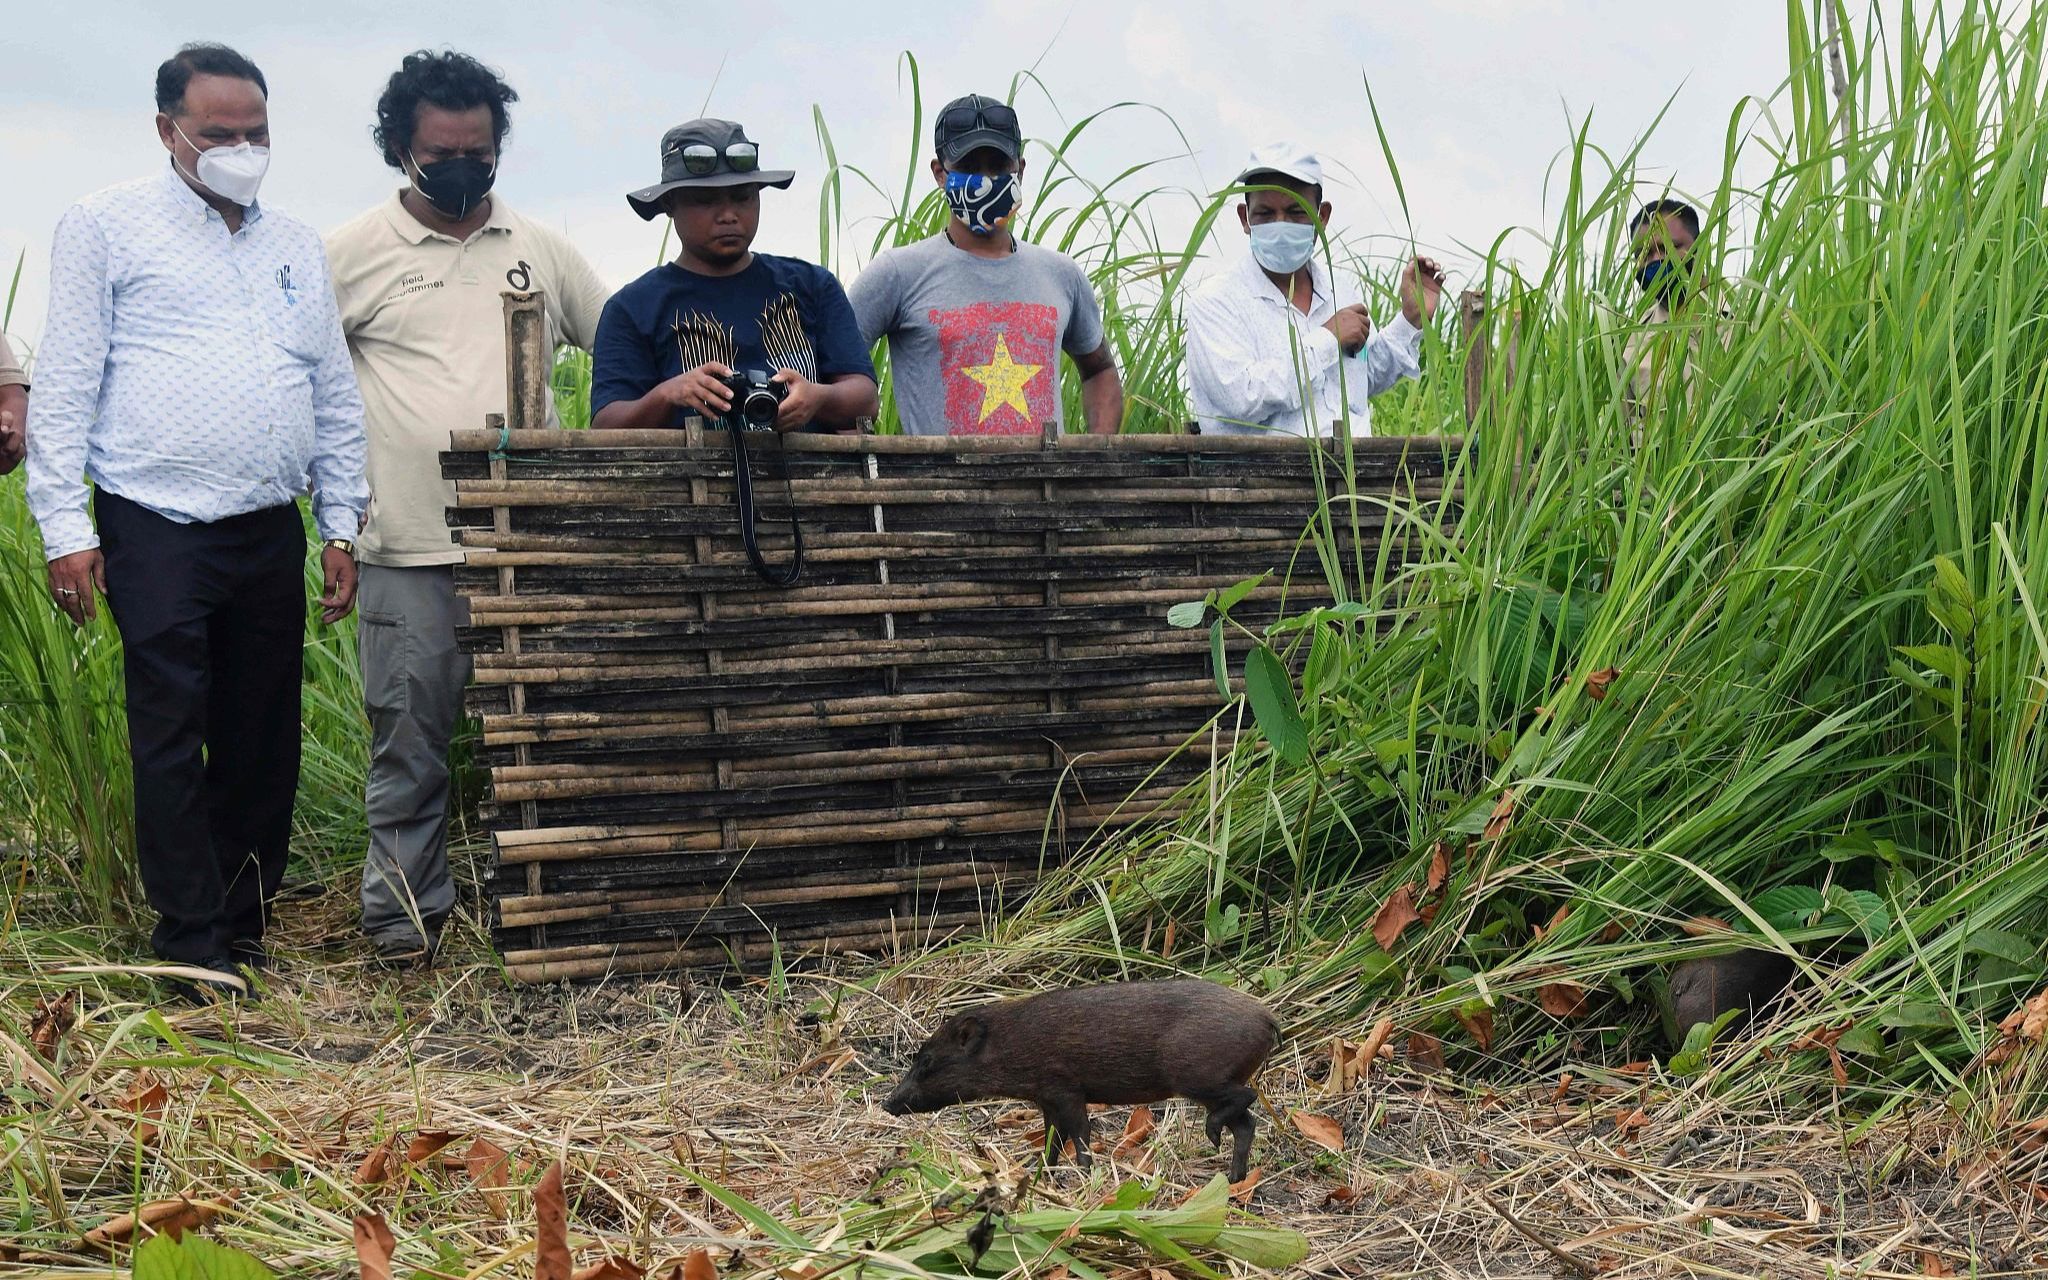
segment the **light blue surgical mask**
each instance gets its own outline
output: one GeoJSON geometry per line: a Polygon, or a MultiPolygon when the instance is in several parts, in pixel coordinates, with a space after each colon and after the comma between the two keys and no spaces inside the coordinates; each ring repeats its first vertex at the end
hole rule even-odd
{"type": "Polygon", "coordinates": [[[1251,252],[1256,261],[1265,270],[1279,274],[1292,274],[1307,264],[1315,248],[1316,234],[1314,226],[1306,223],[1277,221],[1252,225],[1250,229],[1251,252]]]}

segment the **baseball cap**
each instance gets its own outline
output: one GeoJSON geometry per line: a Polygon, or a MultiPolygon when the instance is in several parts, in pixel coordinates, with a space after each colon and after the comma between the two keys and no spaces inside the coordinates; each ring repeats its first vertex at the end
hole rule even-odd
{"type": "Polygon", "coordinates": [[[753,183],[785,189],[792,184],[794,172],[759,169],[759,150],[736,122],[701,117],[669,129],[661,140],[661,181],[628,194],[629,205],[646,221],[662,214],[662,198],[672,190],[687,187],[722,187],[753,183]]]}
{"type": "Polygon", "coordinates": [[[1281,141],[1263,144],[1253,150],[1246,165],[1237,176],[1235,185],[1259,185],[1252,179],[1265,174],[1278,174],[1297,182],[1320,187],[1323,180],[1321,166],[1314,152],[1297,143],[1281,141]]]}
{"type": "Polygon", "coordinates": [[[1015,110],[1001,100],[978,94],[969,94],[949,102],[937,115],[934,131],[935,150],[942,164],[950,166],[978,147],[993,147],[1013,160],[1020,156],[1022,143],[1020,128],[1015,110]]]}

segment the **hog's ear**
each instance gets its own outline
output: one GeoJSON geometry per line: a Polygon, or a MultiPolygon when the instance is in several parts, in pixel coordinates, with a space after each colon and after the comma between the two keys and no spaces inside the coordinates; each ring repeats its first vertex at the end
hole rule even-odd
{"type": "Polygon", "coordinates": [[[987,1023],[978,1016],[964,1015],[956,1020],[951,1033],[952,1039],[962,1052],[972,1054],[978,1052],[986,1042],[988,1031],[987,1023]]]}

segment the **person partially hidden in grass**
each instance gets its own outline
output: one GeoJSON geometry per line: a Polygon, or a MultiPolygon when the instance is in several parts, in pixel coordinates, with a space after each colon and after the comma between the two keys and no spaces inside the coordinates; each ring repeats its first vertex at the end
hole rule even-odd
{"type": "Polygon", "coordinates": [[[1375,331],[1355,281],[1337,281],[1317,254],[1318,233],[1329,224],[1331,205],[1323,197],[1321,164],[1313,153],[1294,143],[1265,144],[1254,151],[1235,185],[1254,188],[1236,207],[1240,227],[1249,239],[1249,256],[1200,288],[1186,307],[1187,355],[1192,409],[1201,434],[1325,436],[1348,414],[1353,437],[1371,434],[1370,398],[1419,373],[1420,336],[1440,305],[1444,276],[1436,261],[1418,255],[1405,266],[1400,279],[1401,310],[1384,330],[1375,331]]]}
{"type": "Polygon", "coordinates": [[[3,336],[0,336],[0,476],[12,472],[22,461],[25,455],[25,431],[27,412],[28,377],[3,336]]]}
{"type": "Polygon", "coordinates": [[[1121,379],[1105,335],[1102,311],[1086,271],[1068,255],[1020,240],[1015,232],[1025,166],[1019,120],[1012,107],[994,98],[970,94],[948,104],[936,118],[931,175],[945,197],[948,219],[937,235],[883,252],[856,277],[848,293],[867,343],[888,339],[895,402],[903,431],[915,435],[1038,434],[1047,422],[1063,424],[1059,358],[1064,351],[1080,373],[1082,407],[1089,433],[1117,433],[1125,406],[1121,379]]]}
{"type": "Polygon", "coordinates": [[[1729,339],[1727,310],[1712,301],[1702,275],[1703,262],[1696,248],[1702,221],[1694,206],[1665,197],[1645,205],[1629,223],[1635,273],[1643,298],[1624,347],[1625,390],[1630,418],[1639,421],[1650,405],[1670,389],[1670,380],[1678,378],[1685,403],[1691,403],[1699,376],[1698,359],[1703,336],[1711,331],[1724,346],[1729,339]]]}
{"type": "Polygon", "coordinates": [[[372,502],[361,538],[358,648],[371,736],[366,798],[369,837],[360,896],[363,927],[383,964],[430,964],[457,897],[448,862],[449,753],[472,663],[457,645],[458,603],[453,571],[465,554],[453,541],[444,514],[456,498],[437,461],[453,426],[482,427],[487,414],[506,412],[504,290],[542,292],[546,344],[591,347],[609,289],[564,235],[513,210],[495,187],[516,93],[494,71],[462,53],[420,51],[406,56],[378,99],[374,140],[384,162],[405,179],[397,192],[329,234],[326,245],[340,313],[364,402],[372,502]]]}
{"type": "Polygon", "coordinates": [[[646,221],[665,215],[672,219],[680,247],[678,256],[623,287],[603,309],[593,352],[592,427],[602,429],[681,427],[688,416],[722,420],[734,404],[731,376],[745,372],[782,388],[773,426],[782,432],[813,426],[847,427],[879,410],[874,368],[845,294],[832,272],[804,260],[753,253],[763,187],[788,188],[795,174],[761,169],[759,148],[737,123],[699,118],[669,130],[661,140],[661,181],[627,195],[630,206],[646,221]]]}
{"type": "Polygon", "coordinates": [[[321,536],[322,620],[332,626],[352,611],[357,579],[352,545],[368,505],[362,408],[318,234],[257,198],[270,158],[266,81],[253,62],[223,45],[187,45],[157,69],[155,133],[166,155],[152,174],[86,195],[59,220],[50,257],[50,298],[28,428],[28,503],[41,531],[53,603],[79,626],[93,621],[102,592],[122,640],[138,870],[156,921],[151,940],[158,957],[197,969],[188,998],[240,993],[237,963],[261,967],[270,912],[287,867],[301,757],[301,692],[307,623],[307,533],[296,499],[308,493],[321,536]]]}

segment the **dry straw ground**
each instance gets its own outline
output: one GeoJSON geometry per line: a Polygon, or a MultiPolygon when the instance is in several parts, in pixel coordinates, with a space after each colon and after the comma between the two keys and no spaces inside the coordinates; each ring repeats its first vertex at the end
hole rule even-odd
{"type": "MultiPolygon", "coordinates": [[[[1035,1114],[997,1102],[909,1120],[884,1114],[877,1101],[921,1035],[977,992],[926,962],[875,981],[876,965],[720,984],[702,977],[533,989],[504,983],[473,920],[456,929],[438,971],[395,975],[372,968],[349,936],[348,895],[341,887],[285,907],[280,968],[260,1003],[236,1013],[148,1006],[149,988],[126,976],[56,973],[99,949],[93,937],[42,938],[29,956],[17,931],[0,999],[5,1102],[0,1111],[0,1267],[104,1275],[110,1254],[87,1237],[140,1206],[191,1195],[214,1237],[247,1248],[282,1273],[328,1275],[353,1271],[352,1219],[380,1211],[397,1237],[396,1275],[531,1274],[535,1184],[554,1159],[566,1168],[570,1238],[579,1267],[611,1255],[657,1269],[703,1248],[726,1276],[846,1274],[917,1228],[1014,1201],[1033,1159],[1035,1114]],[[770,1212],[778,1231],[751,1225],[697,1183],[700,1176],[770,1212]],[[74,1024],[35,1014],[69,994],[74,1024]]],[[[2048,1232],[2026,1157],[1979,1160],[1931,1102],[1863,1131],[1850,1116],[1730,1113],[1712,1099],[1712,1075],[1687,1087],[1651,1071],[1587,1069],[1568,1080],[1459,1080],[1431,1074],[1402,1051],[1378,1058],[1353,1089],[1331,1092],[1329,1043],[1291,1041],[1267,1070],[1254,1182],[1235,1196],[1258,1221],[1303,1232],[1310,1248],[1298,1274],[1403,1277],[2048,1275],[2048,1232]]],[[[1022,1197],[1035,1207],[1096,1207],[1131,1179],[1157,1187],[1155,1205],[1176,1202],[1223,1170],[1187,1105],[1164,1105],[1150,1134],[1122,1108],[1100,1115],[1097,1172],[1030,1179],[1022,1197]]],[[[1143,1278],[1249,1270],[1215,1254],[1177,1261],[1132,1244],[1082,1238],[1068,1246],[1100,1273],[1143,1278]]]]}

